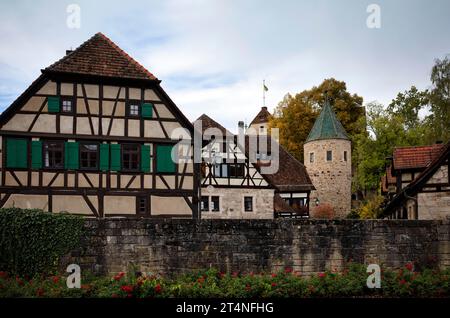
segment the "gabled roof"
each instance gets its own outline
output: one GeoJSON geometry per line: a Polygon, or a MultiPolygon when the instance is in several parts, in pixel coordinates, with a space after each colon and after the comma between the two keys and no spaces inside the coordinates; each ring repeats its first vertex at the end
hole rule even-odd
{"type": "Polygon", "coordinates": [[[69,73],[99,76],[151,80],[158,80],[155,76],[132,58],[107,37],[103,34],[99,32],[82,44],[76,49],[65,56],[58,61],[44,69],[43,72],[48,72],[69,73]]]}
{"type": "Polygon", "coordinates": [[[344,128],[340,122],[337,118],[327,98],[320,114],[316,120],[305,142],[309,142],[314,140],[331,139],[343,139],[350,140],[344,128]]]}
{"type": "Polygon", "coordinates": [[[442,149],[446,145],[442,144],[436,144],[432,145],[423,146],[407,147],[398,147],[394,149],[393,156],[393,167],[395,170],[404,169],[419,169],[427,167],[436,157],[438,157],[442,149]]]}
{"type": "MultiPolygon", "coordinates": [[[[257,139],[259,143],[264,141],[267,145],[267,151],[271,150],[271,143],[274,143],[276,149],[278,146],[279,156],[279,164],[278,171],[273,174],[265,174],[261,173],[271,185],[275,187],[280,191],[307,191],[315,189],[304,165],[295,158],[276,141],[270,136],[265,136],[259,135],[257,139]]],[[[249,136],[246,136],[246,147],[245,149],[247,157],[249,156],[249,136]]],[[[258,162],[254,166],[259,170],[264,165],[258,162]]]]}
{"type": "Polygon", "coordinates": [[[205,114],[203,114],[195,121],[201,121],[202,123],[202,134],[209,128],[216,128],[220,130],[222,133],[224,138],[227,134],[229,135],[233,135],[233,134],[220,124],[205,114]]]}
{"type": "Polygon", "coordinates": [[[442,146],[438,154],[419,175],[390,201],[385,208],[383,212],[384,215],[388,215],[396,207],[402,204],[406,200],[412,196],[416,195],[422,188],[426,183],[446,160],[450,160],[450,141],[448,143],[442,146]]]}
{"type": "Polygon", "coordinates": [[[261,110],[251,122],[250,125],[254,124],[267,123],[271,117],[272,116],[267,109],[267,107],[261,107],[261,110]]]}

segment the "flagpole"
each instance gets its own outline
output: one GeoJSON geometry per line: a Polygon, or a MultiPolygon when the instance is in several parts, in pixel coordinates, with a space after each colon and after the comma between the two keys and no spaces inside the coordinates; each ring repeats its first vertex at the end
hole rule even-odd
{"type": "Polygon", "coordinates": [[[265,107],[265,78],[263,81],[263,107],[265,107]]]}

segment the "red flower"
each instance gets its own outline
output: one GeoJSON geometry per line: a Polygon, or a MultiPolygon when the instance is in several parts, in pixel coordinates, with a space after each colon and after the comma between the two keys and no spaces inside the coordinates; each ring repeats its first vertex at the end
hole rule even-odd
{"type": "Polygon", "coordinates": [[[17,282],[19,286],[23,286],[24,284],[24,282],[18,277],[16,277],[16,282],[17,282]]]}
{"type": "Polygon", "coordinates": [[[233,272],[232,277],[236,278],[237,276],[238,278],[238,272],[233,272]]]}
{"type": "Polygon", "coordinates": [[[405,268],[409,271],[413,271],[414,266],[413,265],[412,263],[407,263],[405,266],[405,268]]]}
{"type": "Polygon", "coordinates": [[[125,274],[124,272],[122,272],[118,273],[118,274],[114,276],[114,280],[118,281],[122,279],[123,278],[125,274]]]}
{"type": "Polygon", "coordinates": [[[254,272],[250,272],[249,275],[250,277],[254,277],[254,272]]]}
{"type": "Polygon", "coordinates": [[[401,284],[399,285],[405,285],[406,283],[407,282],[403,279],[402,280],[401,279],[399,283],[401,284]]]}
{"type": "Polygon", "coordinates": [[[320,278],[325,278],[326,277],[326,273],[319,273],[318,276],[320,278]]]}
{"type": "Polygon", "coordinates": [[[198,281],[198,283],[202,284],[204,282],[205,278],[204,277],[200,277],[197,281],[198,281]]]}
{"type": "Polygon", "coordinates": [[[110,296],[113,298],[118,298],[118,295],[115,293],[114,293],[110,296]]]}
{"type": "Polygon", "coordinates": [[[220,278],[223,278],[225,275],[225,273],[221,272],[219,274],[220,278]]]}
{"type": "Polygon", "coordinates": [[[0,278],[7,278],[8,275],[7,272],[1,271],[0,272],[0,278]]]}
{"type": "Polygon", "coordinates": [[[154,290],[156,293],[160,293],[162,290],[162,288],[160,284],[157,284],[154,288],[154,290]]]}
{"type": "Polygon", "coordinates": [[[285,269],[285,273],[288,274],[293,272],[293,269],[289,267],[286,267],[285,269]]]}
{"type": "Polygon", "coordinates": [[[250,291],[251,290],[251,286],[248,284],[246,284],[246,288],[245,286],[246,291],[250,291]]]}
{"type": "Polygon", "coordinates": [[[274,282],[272,283],[271,284],[272,287],[276,287],[278,285],[274,282]]]}
{"type": "Polygon", "coordinates": [[[38,297],[42,297],[43,296],[45,292],[43,288],[39,288],[36,293],[36,294],[38,297]]]}
{"type": "Polygon", "coordinates": [[[52,279],[53,283],[56,284],[59,282],[60,278],[57,276],[53,276],[52,279]]]}
{"type": "Polygon", "coordinates": [[[133,286],[129,285],[123,285],[125,286],[121,286],[121,290],[128,293],[132,293],[133,289],[133,286]]]}
{"type": "Polygon", "coordinates": [[[271,274],[272,278],[278,277],[277,276],[277,274],[273,273],[271,274]]]}

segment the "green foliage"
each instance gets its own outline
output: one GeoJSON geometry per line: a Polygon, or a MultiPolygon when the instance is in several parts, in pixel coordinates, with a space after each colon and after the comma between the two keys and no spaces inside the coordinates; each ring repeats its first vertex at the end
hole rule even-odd
{"type": "Polygon", "coordinates": [[[336,80],[333,78],[324,80],[318,87],[315,86],[309,90],[305,90],[299,93],[294,96],[287,94],[275,110],[275,114],[268,125],[272,128],[279,128],[280,134],[280,143],[292,154],[303,163],[303,144],[307,137],[325,101],[325,91],[337,115],[337,117],[343,125],[347,133],[351,136],[364,130],[364,126],[360,125],[359,118],[364,117],[364,109],[360,106],[363,102],[363,98],[355,94],[350,94],[347,90],[345,82],[336,80]]]}
{"type": "Polygon", "coordinates": [[[421,271],[413,271],[414,265],[409,263],[399,270],[382,270],[381,277],[381,289],[369,289],[366,284],[368,276],[365,265],[353,263],[348,263],[341,271],[333,270],[309,276],[303,276],[289,268],[284,269],[276,273],[223,273],[213,268],[208,270],[192,272],[172,278],[168,278],[157,275],[119,273],[112,278],[98,277],[83,273],[81,289],[68,289],[65,284],[67,279],[64,275],[46,276],[40,276],[30,280],[12,276],[0,271],[0,297],[91,297],[114,298],[248,298],[286,297],[297,298],[322,297],[450,297],[450,270],[425,269],[421,271]]]}
{"type": "Polygon", "coordinates": [[[35,274],[52,271],[57,267],[59,259],[71,250],[77,247],[83,230],[83,219],[77,216],[66,214],[54,214],[35,209],[33,210],[27,210],[16,208],[9,208],[7,209],[0,209],[0,268],[14,274],[25,275],[32,278],[35,274]]]}

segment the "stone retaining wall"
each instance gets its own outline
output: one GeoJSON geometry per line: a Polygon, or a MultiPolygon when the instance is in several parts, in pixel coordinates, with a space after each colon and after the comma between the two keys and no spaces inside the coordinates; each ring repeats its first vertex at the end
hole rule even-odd
{"type": "Polygon", "coordinates": [[[340,270],[348,260],[363,263],[377,263],[386,267],[394,268],[403,266],[406,262],[415,261],[420,265],[445,267],[450,266],[450,221],[438,221],[376,220],[371,221],[349,220],[220,220],[122,219],[87,219],[86,224],[87,234],[82,243],[83,247],[73,253],[63,262],[74,262],[97,273],[112,273],[127,270],[134,267],[141,271],[174,274],[191,270],[215,267],[228,272],[240,271],[244,272],[275,271],[284,267],[290,267],[305,274],[310,274],[330,269],[340,270]]]}

